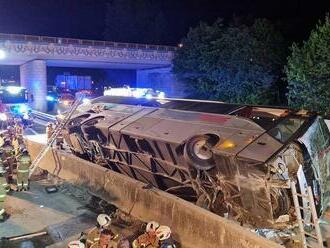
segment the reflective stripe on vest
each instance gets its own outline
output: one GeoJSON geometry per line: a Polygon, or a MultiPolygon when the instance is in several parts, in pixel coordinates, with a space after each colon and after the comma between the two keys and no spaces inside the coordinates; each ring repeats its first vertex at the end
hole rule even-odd
{"type": "Polygon", "coordinates": [[[16,170],[21,173],[25,173],[29,172],[28,168],[27,170],[18,170],[20,169],[16,170]]]}

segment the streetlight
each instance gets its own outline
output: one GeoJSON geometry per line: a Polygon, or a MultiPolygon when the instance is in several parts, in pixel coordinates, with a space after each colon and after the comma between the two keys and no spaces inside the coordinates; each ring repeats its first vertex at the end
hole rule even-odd
{"type": "Polygon", "coordinates": [[[6,58],[6,54],[5,51],[1,50],[0,51],[0,59],[2,59],[6,58]]]}

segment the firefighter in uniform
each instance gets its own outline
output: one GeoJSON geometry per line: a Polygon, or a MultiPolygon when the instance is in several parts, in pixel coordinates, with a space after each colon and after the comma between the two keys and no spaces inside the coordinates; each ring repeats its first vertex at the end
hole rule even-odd
{"type": "Polygon", "coordinates": [[[86,238],[86,244],[85,242],[86,248],[90,248],[92,247],[94,248],[99,246],[94,246],[99,243],[102,230],[109,229],[109,227],[111,223],[111,219],[108,215],[104,214],[100,214],[97,218],[97,225],[87,233],[86,238]]]}
{"type": "Polygon", "coordinates": [[[80,240],[75,240],[68,243],[68,248],[85,248],[84,242],[83,244],[80,240]]]}
{"type": "Polygon", "coordinates": [[[20,145],[19,138],[16,136],[14,136],[12,140],[12,145],[14,149],[14,155],[17,156],[19,155],[20,149],[20,145]]]}
{"type": "Polygon", "coordinates": [[[21,150],[21,153],[19,157],[18,156],[17,173],[17,191],[26,190],[30,189],[29,188],[29,180],[28,182],[29,174],[29,168],[31,164],[31,159],[26,148],[24,146],[21,150]]]}
{"type": "Polygon", "coordinates": [[[141,235],[136,239],[133,241],[132,246],[134,248],[174,248],[176,247],[174,243],[170,238],[171,234],[171,229],[167,226],[161,226],[156,222],[152,221],[147,224],[147,225],[145,233],[141,235]]]}
{"type": "Polygon", "coordinates": [[[17,120],[14,127],[14,131],[16,135],[14,136],[21,137],[23,136],[23,128],[22,124],[18,121],[17,120]]]}
{"type": "Polygon", "coordinates": [[[0,222],[5,221],[7,215],[4,208],[4,204],[7,192],[9,192],[10,189],[7,183],[7,181],[5,177],[5,172],[6,172],[3,166],[0,163],[0,222]]]}
{"type": "Polygon", "coordinates": [[[90,248],[115,248],[117,247],[117,243],[114,240],[119,236],[114,234],[110,229],[103,229],[102,231],[101,229],[99,241],[92,244],[90,248]]]}
{"type": "Polygon", "coordinates": [[[52,123],[48,123],[46,128],[47,142],[49,141],[54,131],[53,125],[52,123]]]}
{"type": "MultiPolygon", "coordinates": [[[[56,138],[56,146],[57,148],[62,150],[63,148],[64,139],[62,129],[58,134],[56,138]]],[[[61,124],[58,122],[56,122],[56,128],[61,124]]]]}
{"type": "Polygon", "coordinates": [[[5,142],[4,135],[3,131],[1,134],[0,132],[0,148],[2,149],[3,146],[5,142]]]}
{"type": "Polygon", "coordinates": [[[10,183],[12,179],[14,166],[15,160],[14,154],[14,150],[11,144],[10,138],[6,137],[5,140],[5,142],[2,148],[2,156],[3,166],[6,168],[8,168],[8,170],[6,174],[7,178],[7,182],[10,183]]]}
{"type": "Polygon", "coordinates": [[[158,246],[159,240],[156,234],[156,230],[159,228],[159,224],[157,222],[153,221],[152,221],[147,224],[145,233],[141,235],[136,239],[133,241],[132,246],[134,248],[142,248],[146,247],[151,248],[157,248],[158,246]]]}

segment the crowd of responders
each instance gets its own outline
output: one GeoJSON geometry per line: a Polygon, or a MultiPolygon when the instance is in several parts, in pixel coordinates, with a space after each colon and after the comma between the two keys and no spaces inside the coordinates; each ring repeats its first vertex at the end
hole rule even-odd
{"type": "Polygon", "coordinates": [[[154,221],[149,222],[146,226],[144,232],[137,236],[136,238],[132,237],[120,237],[120,235],[114,233],[111,227],[112,219],[106,214],[100,214],[97,218],[97,222],[94,228],[86,233],[82,233],[79,239],[69,242],[68,248],[131,248],[176,248],[175,241],[171,237],[171,231],[170,227],[162,225],[154,221]]]}
{"type": "Polygon", "coordinates": [[[0,222],[6,221],[10,216],[6,212],[4,205],[6,197],[9,192],[16,191],[25,191],[29,190],[29,170],[31,163],[31,158],[24,142],[23,135],[24,126],[19,119],[13,119],[7,126],[5,130],[0,130],[0,222]]]}

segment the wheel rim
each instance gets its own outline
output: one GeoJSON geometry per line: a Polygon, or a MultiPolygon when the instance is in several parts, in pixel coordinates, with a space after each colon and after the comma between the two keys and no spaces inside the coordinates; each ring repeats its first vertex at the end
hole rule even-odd
{"type": "Polygon", "coordinates": [[[211,150],[206,146],[207,142],[206,140],[199,140],[194,143],[192,149],[193,147],[193,151],[196,157],[202,160],[207,160],[212,158],[213,154],[211,150]]]}

